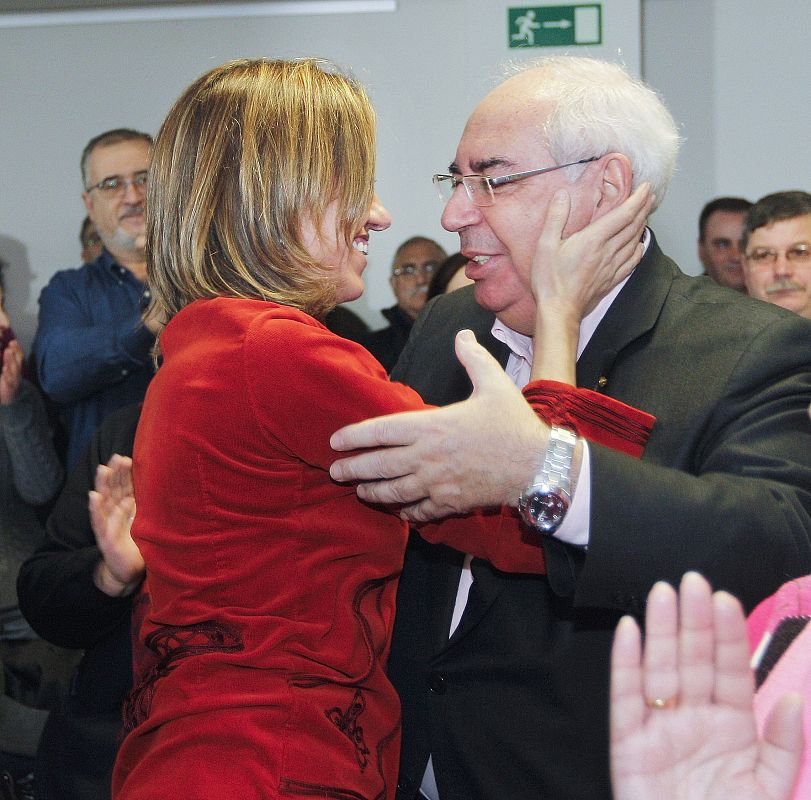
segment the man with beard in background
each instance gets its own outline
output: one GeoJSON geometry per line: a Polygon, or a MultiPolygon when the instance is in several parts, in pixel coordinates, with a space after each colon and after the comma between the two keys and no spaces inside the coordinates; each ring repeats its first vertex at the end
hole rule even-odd
{"type": "Polygon", "coordinates": [[[57,272],[40,295],[39,325],[33,346],[41,387],[58,405],[68,435],[67,464],[72,467],[101,422],[114,410],[142,399],[153,373],[151,352],[155,334],[140,321],[150,295],[146,286],[145,215],[146,179],[150,161],[152,140],[151,135],[130,129],[114,129],[92,138],[81,156],[84,205],[104,247],[99,257],[79,268],[57,272]]]}

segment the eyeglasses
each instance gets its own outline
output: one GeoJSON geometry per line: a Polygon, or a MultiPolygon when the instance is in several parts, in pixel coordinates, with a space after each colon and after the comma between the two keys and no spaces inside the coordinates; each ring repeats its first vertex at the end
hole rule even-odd
{"type": "Polygon", "coordinates": [[[408,263],[393,269],[391,274],[395,277],[403,277],[412,279],[419,275],[424,277],[432,275],[440,266],[439,262],[427,262],[423,264],[414,264],[408,263]]]}
{"type": "MultiPolygon", "coordinates": [[[[793,264],[800,265],[804,265],[811,262],[811,245],[804,243],[797,243],[784,251],[785,259],[793,264]]],[[[773,249],[769,248],[759,247],[746,254],[747,260],[757,266],[770,266],[774,264],[780,254],[773,249]]]]}
{"type": "Polygon", "coordinates": [[[529,177],[546,173],[572,166],[585,164],[598,160],[597,156],[555,166],[540,168],[502,176],[492,177],[485,175],[473,175],[459,176],[448,174],[435,174],[432,181],[437,188],[442,203],[449,201],[454,191],[460,184],[464,186],[468,198],[475,205],[481,207],[491,206],[495,203],[494,188],[525,179],[529,177]]]}
{"type": "Polygon", "coordinates": [[[148,175],[148,171],[142,171],[134,174],[132,178],[127,178],[116,175],[108,177],[97,183],[86,188],[87,193],[94,190],[100,190],[104,195],[113,196],[123,194],[130,185],[139,190],[144,190],[147,183],[148,175]]]}

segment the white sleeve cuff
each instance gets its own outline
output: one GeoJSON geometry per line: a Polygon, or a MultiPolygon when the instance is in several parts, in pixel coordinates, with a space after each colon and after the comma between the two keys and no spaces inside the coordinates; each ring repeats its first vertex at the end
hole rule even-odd
{"type": "Polygon", "coordinates": [[[560,526],[554,534],[555,538],[576,546],[587,547],[589,543],[590,499],[591,494],[590,479],[590,453],[588,445],[585,439],[581,439],[583,448],[581,464],[571,505],[565,517],[560,526]]]}

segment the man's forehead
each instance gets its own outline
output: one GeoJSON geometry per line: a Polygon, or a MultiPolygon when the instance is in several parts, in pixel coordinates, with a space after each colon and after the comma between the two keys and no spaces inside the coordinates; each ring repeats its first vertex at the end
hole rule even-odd
{"type": "Polygon", "coordinates": [[[468,122],[457,148],[454,164],[462,172],[480,173],[496,167],[516,168],[549,156],[543,136],[544,109],[536,105],[517,110],[505,99],[505,104],[497,108],[492,103],[484,103],[476,109],[468,122]]]}
{"type": "Polygon", "coordinates": [[[746,216],[746,212],[738,212],[719,210],[712,213],[707,220],[707,226],[718,226],[731,224],[738,225],[743,225],[746,216]]]}
{"type": "Polygon", "coordinates": [[[409,261],[442,259],[442,253],[435,244],[428,242],[417,242],[408,245],[402,248],[395,258],[395,264],[401,264],[409,261]]]}
{"type": "Polygon", "coordinates": [[[751,242],[756,239],[764,241],[786,237],[804,237],[811,240],[811,213],[790,218],[773,221],[752,231],[749,238],[751,242]]]}
{"type": "Polygon", "coordinates": [[[89,154],[87,163],[89,172],[102,172],[110,174],[148,168],[150,159],[150,148],[147,142],[143,140],[129,140],[98,146],[89,154]]]}

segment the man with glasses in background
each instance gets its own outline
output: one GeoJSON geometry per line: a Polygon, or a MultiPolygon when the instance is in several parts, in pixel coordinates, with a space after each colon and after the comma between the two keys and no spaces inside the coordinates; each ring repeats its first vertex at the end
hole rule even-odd
{"type": "Polygon", "coordinates": [[[360,341],[380,362],[387,372],[391,371],[408,339],[414,321],[426,303],[428,287],[433,275],[447,256],[443,248],[431,238],[416,236],[405,241],[398,247],[393,260],[390,281],[397,303],[381,312],[390,324],[385,328],[369,334],[360,341]]]}
{"type": "MultiPolygon", "coordinates": [[[[433,299],[420,316],[391,378],[414,386],[426,402],[446,407],[358,423],[334,434],[335,449],[378,448],[335,462],[330,471],[337,480],[362,480],[357,493],[366,501],[399,504],[403,515],[417,521],[466,512],[479,504],[515,506],[544,559],[546,575],[504,574],[484,561],[411,537],[400,583],[389,671],[402,703],[402,751],[397,800],[610,799],[608,752],[609,651],[615,625],[622,614],[641,616],[649,590],[660,579],[675,585],[688,569],[702,572],[714,587],[736,594],[748,610],[789,578],[811,572],[811,430],[805,413],[811,396],[811,323],[708,281],[684,275],[662,251],[649,227],[642,236],[644,255],[633,273],[613,288],[587,292],[542,257],[555,248],[587,253],[595,227],[646,181],[660,203],[674,169],[679,140],[677,125],[656,94],[616,64],[562,55],[530,64],[493,90],[473,111],[447,173],[434,178],[447,198],[441,224],[458,235],[473,286],[433,299]],[[532,363],[537,293],[548,314],[560,314],[576,335],[576,385],[606,394],[657,418],[640,459],[575,436],[562,417],[547,424],[530,414],[517,386],[526,384],[532,363]],[[470,328],[505,370],[455,336],[463,328],[470,328]],[[560,241],[538,240],[548,216],[559,223],[560,241]],[[543,292],[559,284],[592,302],[568,303],[564,291],[543,292]],[[454,344],[472,371],[476,392],[454,353],[454,344]]],[[[650,713],[669,714],[695,696],[666,682],[644,687],[650,713]]],[[[801,239],[793,238],[778,247],[795,253],[801,239]]]]}
{"type": "Polygon", "coordinates": [[[745,254],[744,269],[747,290],[750,296],[772,303],[811,320],[811,194],[801,191],[784,191],[765,196],[750,208],[745,219],[741,245],[745,254]]]}
{"type": "Polygon", "coordinates": [[[38,327],[33,346],[41,387],[59,406],[68,437],[67,466],[71,467],[85,448],[96,428],[112,411],[142,399],[153,373],[151,351],[155,334],[140,321],[149,296],[146,280],[145,231],[145,196],[152,141],[151,135],[130,129],[115,129],[96,136],[87,144],[81,156],[82,196],[87,213],[104,247],[99,257],[79,268],[57,272],[41,293],[38,327]]]}

